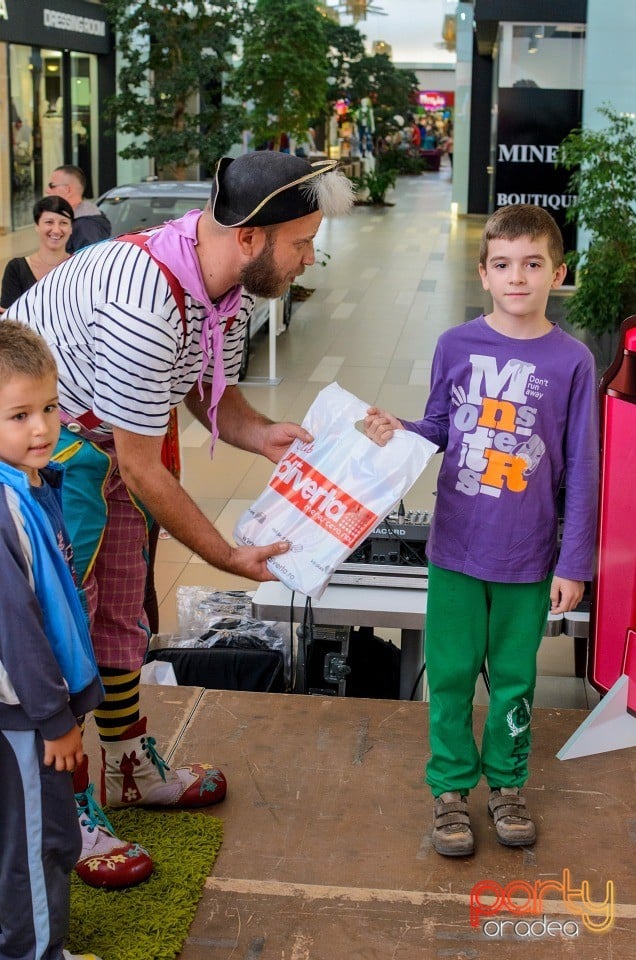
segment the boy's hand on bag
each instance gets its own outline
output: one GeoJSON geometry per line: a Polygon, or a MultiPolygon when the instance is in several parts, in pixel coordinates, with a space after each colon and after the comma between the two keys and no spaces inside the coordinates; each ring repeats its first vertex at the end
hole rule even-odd
{"type": "Polygon", "coordinates": [[[550,613],[555,614],[562,614],[573,610],[580,602],[583,596],[585,585],[583,581],[576,581],[556,576],[554,575],[551,586],[550,598],[551,602],[550,613]]]}
{"type": "Polygon", "coordinates": [[[289,550],[290,544],[286,541],[279,541],[272,544],[260,547],[250,546],[237,547],[232,549],[230,564],[227,571],[260,582],[279,579],[270,572],[266,565],[267,558],[283,554],[289,550]]]}
{"type": "Polygon", "coordinates": [[[84,756],[81,733],[80,728],[76,725],[63,736],[53,740],[44,740],[44,756],[43,761],[46,766],[54,766],[57,771],[67,771],[72,772],[81,762],[84,756]]]}
{"type": "Polygon", "coordinates": [[[403,429],[402,422],[389,413],[376,407],[372,407],[367,409],[367,415],[364,421],[365,434],[379,446],[385,446],[393,436],[395,430],[403,429]]]}

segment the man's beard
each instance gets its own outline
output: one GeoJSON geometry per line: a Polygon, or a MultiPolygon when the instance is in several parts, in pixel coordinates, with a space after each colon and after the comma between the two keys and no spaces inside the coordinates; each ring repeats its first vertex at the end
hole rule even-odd
{"type": "Polygon", "coordinates": [[[275,298],[282,295],[288,284],[285,277],[276,271],[274,263],[274,239],[268,234],[265,246],[261,254],[255,259],[249,262],[242,270],[240,276],[240,282],[249,293],[264,298],[275,298]]]}

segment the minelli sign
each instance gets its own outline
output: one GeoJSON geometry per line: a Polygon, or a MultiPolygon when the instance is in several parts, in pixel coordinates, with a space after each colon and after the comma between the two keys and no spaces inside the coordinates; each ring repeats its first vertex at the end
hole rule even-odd
{"type": "Polygon", "coordinates": [[[566,213],[574,199],[568,188],[569,172],[556,166],[559,145],[568,134],[581,123],[582,93],[578,90],[559,90],[528,87],[500,88],[499,95],[496,162],[495,169],[495,207],[521,203],[537,204],[550,212],[563,232],[566,250],[573,250],[576,245],[575,226],[566,223],[566,213]]]}

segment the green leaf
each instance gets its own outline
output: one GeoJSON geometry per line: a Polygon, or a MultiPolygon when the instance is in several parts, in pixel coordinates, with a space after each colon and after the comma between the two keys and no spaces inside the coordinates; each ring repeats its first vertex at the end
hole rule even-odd
{"type": "Polygon", "coordinates": [[[568,265],[577,267],[576,290],[567,305],[568,320],[574,325],[588,330],[598,336],[616,329],[633,308],[636,295],[636,124],[632,115],[622,113],[605,103],[598,111],[608,122],[602,129],[575,129],[565,139],[559,147],[557,165],[571,172],[569,191],[577,197],[567,212],[567,219],[585,230],[589,240],[584,249],[568,257],[568,265]]]}

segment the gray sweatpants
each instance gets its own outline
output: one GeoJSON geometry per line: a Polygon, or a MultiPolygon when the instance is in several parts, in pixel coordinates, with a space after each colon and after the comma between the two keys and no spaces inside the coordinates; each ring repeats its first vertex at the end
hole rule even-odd
{"type": "Polygon", "coordinates": [[[72,784],[72,775],[43,765],[43,740],[36,731],[20,731],[0,730],[0,960],[61,960],[69,921],[70,875],[81,852],[81,837],[72,784]]]}

